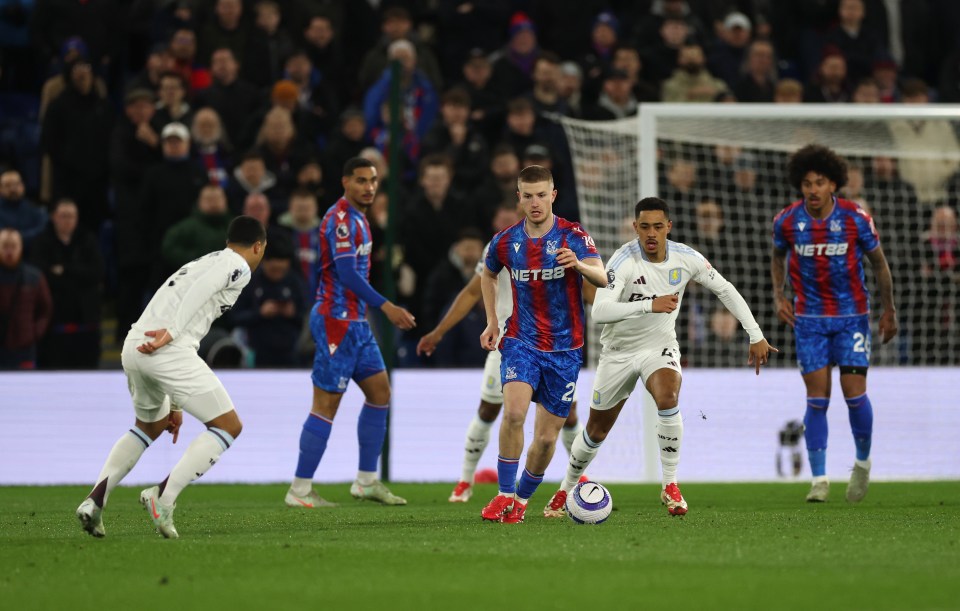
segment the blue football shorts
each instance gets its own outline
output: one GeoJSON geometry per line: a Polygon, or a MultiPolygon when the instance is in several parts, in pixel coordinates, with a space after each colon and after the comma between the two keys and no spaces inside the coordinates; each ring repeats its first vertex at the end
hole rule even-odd
{"type": "Polygon", "coordinates": [[[804,375],[830,365],[868,367],[870,358],[871,338],[869,315],[863,315],[836,317],[812,317],[800,316],[796,318],[795,331],[798,366],[804,375]]]}
{"type": "Polygon", "coordinates": [[[333,393],[345,393],[350,379],[358,382],[385,370],[385,365],[378,345],[367,321],[349,321],[319,315],[314,308],[310,320],[311,331],[316,344],[312,373],[312,381],[315,386],[325,391],[333,393]]]}
{"type": "Polygon", "coordinates": [[[533,401],[542,405],[550,413],[560,417],[566,418],[575,399],[576,384],[583,358],[581,349],[553,352],[539,351],[518,340],[504,337],[500,344],[501,360],[501,380],[503,385],[513,382],[525,382],[533,388],[533,401]]]}

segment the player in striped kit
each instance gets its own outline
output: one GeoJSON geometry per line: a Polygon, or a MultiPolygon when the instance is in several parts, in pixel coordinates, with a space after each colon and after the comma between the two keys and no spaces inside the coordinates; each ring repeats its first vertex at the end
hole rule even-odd
{"type": "Polygon", "coordinates": [[[320,241],[316,303],[311,312],[310,324],[316,347],[312,378],[314,388],[312,407],[301,433],[299,458],[294,479],[284,501],[288,506],[310,508],[334,505],[320,497],[312,488],[312,480],[324,452],[340,402],[350,380],[354,380],[364,393],[365,401],[358,420],[359,466],[357,478],[349,490],[354,498],[374,500],[389,505],[404,505],[406,501],[390,492],[376,477],[379,459],[385,435],[391,390],[381,353],[366,318],[367,305],[381,309],[394,326],[407,330],[415,326],[414,318],[408,311],[393,304],[372,288],[368,281],[372,243],[370,228],[365,213],[372,204],[378,185],[377,170],[372,162],[358,157],[345,162],[342,178],[344,194],[325,214],[319,227],[320,241]]]}
{"type": "Polygon", "coordinates": [[[839,365],[841,388],[848,407],[848,414],[856,448],[856,459],[846,494],[847,501],[858,502],[864,498],[869,484],[873,412],[865,386],[871,346],[869,296],[864,277],[863,258],[867,257],[876,273],[883,310],[879,320],[880,338],[885,344],[897,334],[898,326],[893,296],[893,281],[873,220],[858,204],[839,198],[834,193],[846,184],[847,168],[843,159],[825,146],[809,145],[797,151],[788,162],[789,183],[803,194],[803,199],[786,207],[774,218],[773,235],[772,274],[775,306],[778,318],[794,327],[798,362],[806,388],[805,438],[813,479],[811,489],[806,498],[807,502],[825,502],[830,488],[825,465],[828,432],[826,413],[831,392],[832,366],[839,365]],[[783,293],[787,275],[794,294],[793,304],[783,293]]]}
{"type": "Polygon", "coordinates": [[[490,243],[481,284],[488,325],[480,337],[482,347],[491,351],[500,348],[504,406],[500,430],[498,465],[499,494],[481,511],[482,519],[506,523],[522,523],[528,501],[540,483],[554,451],[557,437],[569,413],[581,364],[585,317],[582,300],[582,277],[597,287],[606,286],[606,278],[592,238],[577,224],[555,216],[551,209],[557,194],[550,171],[540,166],[530,166],[521,170],[518,180],[519,204],[525,219],[497,234],[490,243]],[[501,339],[496,306],[498,295],[498,274],[504,268],[509,268],[514,306],[501,339]],[[523,426],[531,400],[537,403],[533,442],[527,453],[526,465],[518,483],[516,476],[523,447],[523,426]]]}
{"type": "Polygon", "coordinates": [[[670,515],[685,515],[688,506],[680,491],[676,476],[683,433],[683,423],[678,404],[681,381],[680,353],[675,328],[680,302],[687,283],[692,280],[712,291],[739,321],[749,336],[748,362],[755,364],[757,374],[774,348],[767,343],[747,304],[734,286],[720,275],[701,254],[685,245],[666,239],[672,227],[667,204],[659,198],[648,197],[636,204],[634,225],[638,238],[623,245],[608,261],[606,289],[598,289],[592,312],[595,321],[605,325],[601,334],[602,350],[594,382],[590,415],[583,434],[574,442],[565,479],[544,512],[545,517],[563,517],[566,497],[595,456],[615,423],[620,412],[639,379],[651,394],[658,409],[657,437],[660,448],[663,483],[661,498],[670,515]]]}
{"type": "MultiPolygon", "coordinates": [[[[502,409],[503,395],[500,373],[501,358],[499,350],[489,352],[485,362],[480,393],[480,405],[467,430],[461,476],[447,500],[453,503],[469,501],[472,496],[474,477],[480,459],[489,442],[491,427],[502,409]]],[[[481,279],[486,267],[485,261],[489,248],[488,242],[476,267],[476,274],[460,292],[436,327],[421,338],[417,346],[417,354],[431,355],[445,334],[466,316],[482,298],[481,279]]],[[[506,321],[513,312],[513,305],[509,270],[505,268],[499,272],[496,309],[499,325],[498,342],[503,333],[506,321]]],[[[574,441],[582,429],[577,416],[577,403],[575,397],[567,418],[561,430],[561,439],[568,454],[574,441]]],[[[588,284],[583,286],[584,299],[591,304],[597,287],[588,284]]]]}

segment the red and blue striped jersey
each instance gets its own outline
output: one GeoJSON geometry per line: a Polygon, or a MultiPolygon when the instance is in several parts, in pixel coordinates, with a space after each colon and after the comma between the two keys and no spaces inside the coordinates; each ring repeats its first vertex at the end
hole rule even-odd
{"type": "Polygon", "coordinates": [[[316,314],[323,315],[345,320],[364,320],[366,313],[366,304],[342,283],[336,269],[335,260],[344,257],[354,258],[357,271],[361,278],[369,280],[370,258],[372,247],[371,231],[365,215],[355,208],[344,198],[340,198],[323,216],[318,231],[320,236],[317,268],[316,314]]]}
{"type": "Polygon", "coordinates": [[[505,267],[510,270],[512,293],[514,306],[512,315],[508,318],[503,336],[519,340],[540,351],[561,351],[579,349],[584,343],[584,311],[582,299],[582,279],[579,273],[564,268],[556,262],[557,249],[570,248],[580,260],[593,257],[599,258],[593,239],[577,224],[555,216],[554,226],[541,238],[530,238],[526,233],[524,220],[498,233],[490,243],[486,260],[486,267],[495,274],[505,267]]]}
{"type": "Polygon", "coordinates": [[[863,256],[880,246],[879,237],[872,219],[857,203],[834,197],[834,209],[828,217],[821,219],[810,217],[803,200],[792,203],[778,214],[773,221],[773,241],[776,249],[786,252],[788,277],[795,296],[794,307],[796,315],[823,317],[861,315],[869,312],[869,296],[864,277],[863,256]]]}

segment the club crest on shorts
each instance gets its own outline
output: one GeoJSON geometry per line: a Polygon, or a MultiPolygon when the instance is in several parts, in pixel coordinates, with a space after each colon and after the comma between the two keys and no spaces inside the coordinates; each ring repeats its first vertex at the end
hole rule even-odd
{"type": "Polygon", "coordinates": [[[496,381],[494,376],[488,376],[486,382],[486,387],[491,389],[495,387],[495,385],[496,381]]]}
{"type": "Polygon", "coordinates": [[[599,405],[601,402],[601,395],[600,391],[596,390],[594,390],[592,400],[593,404],[595,404],[599,405]]]}
{"type": "Polygon", "coordinates": [[[348,379],[345,377],[340,376],[338,382],[338,389],[343,390],[347,388],[348,383],[348,379]]]}
{"type": "Polygon", "coordinates": [[[515,379],[517,378],[517,374],[514,368],[512,367],[507,367],[506,370],[505,375],[505,379],[510,380],[515,379]]]}
{"type": "Polygon", "coordinates": [[[682,272],[681,268],[674,268],[669,271],[668,276],[668,281],[670,285],[676,285],[680,284],[682,276],[681,272],[682,272]]]}

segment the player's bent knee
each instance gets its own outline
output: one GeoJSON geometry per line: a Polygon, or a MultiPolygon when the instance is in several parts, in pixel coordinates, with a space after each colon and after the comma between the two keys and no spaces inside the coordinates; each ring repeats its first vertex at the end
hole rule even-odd
{"type": "Polygon", "coordinates": [[[377,406],[389,406],[391,399],[391,395],[389,391],[385,392],[372,392],[364,395],[364,399],[369,404],[377,406]]]}
{"type": "Polygon", "coordinates": [[[485,422],[492,423],[498,416],[502,407],[502,404],[496,404],[481,400],[478,410],[478,417],[485,422]]]}
{"type": "Polygon", "coordinates": [[[679,397],[677,392],[667,392],[663,393],[659,393],[654,398],[658,411],[672,409],[678,405],[679,397]]]}
{"type": "Polygon", "coordinates": [[[237,438],[242,431],[243,427],[242,423],[236,411],[232,410],[204,423],[209,428],[215,428],[220,429],[230,434],[233,438],[237,438]]]}
{"type": "Polygon", "coordinates": [[[156,440],[166,429],[169,420],[166,417],[158,421],[152,422],[145,422],[138,419],[136,422],[136,427],[142,431],[152,440],[156,440]]]}
{"type": "Polygon", "coordinates": [[[558,435],[547,433],[536,435],[535,436],[532,443],[532,447],[536,447],[538,450],[543,451],[556,445],[558,435]]]}
{"type": "Polygon", "coordinates": [[[508,426],[515,427],[522,427],[525,421],[525,417],[526,415],[524,411],[519,409],[515,409],[505,408],[503,411],[503,423],[508,426]]]}
{"type": "Polygon", "coordinates": [[[591,441],[598,443],[604,441],[612,427],[612,423],[600,422],[593,420],[589,420],[585,429],[591,441]]]}

